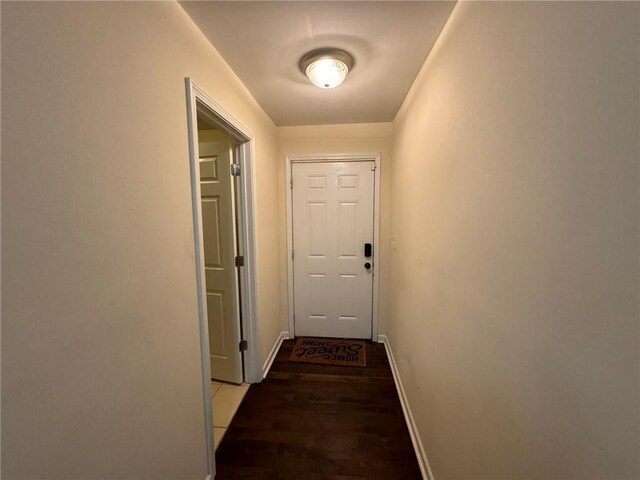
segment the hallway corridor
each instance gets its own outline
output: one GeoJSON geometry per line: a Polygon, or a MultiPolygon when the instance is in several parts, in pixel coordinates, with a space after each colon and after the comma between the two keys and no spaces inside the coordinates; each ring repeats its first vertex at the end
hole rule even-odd
{"type": "Polygon", "coordinates": [[[367,342],[367,364],[366,368],[330,366],[289,362],[288,358],[295,341],[289,340],[284,342],[266,379],[260,384],[253,385],[247,394],[216,453],[216,479],[297,479],[301,480],[420,479],[421,476],[385,352],[384,345],[367,342]]]}

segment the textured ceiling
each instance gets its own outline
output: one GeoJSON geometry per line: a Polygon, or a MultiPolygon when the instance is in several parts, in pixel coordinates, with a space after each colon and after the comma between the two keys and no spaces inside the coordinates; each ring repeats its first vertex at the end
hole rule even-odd
{"type": "Polygon", "coordinates": [[[395,115],[448,18],[456,2],[422,1],[277,1],[223,1],[203,2],[181,1],[181,5],[246,86],[260,105],[278,126],[391,121],[395,115]],[[299,60],[308,51],[322,47],[338,47],[351,53],[355,59],[354,67],[343,84],[335,89],[324,90],[313,86],[299,69],[299,60]]]}

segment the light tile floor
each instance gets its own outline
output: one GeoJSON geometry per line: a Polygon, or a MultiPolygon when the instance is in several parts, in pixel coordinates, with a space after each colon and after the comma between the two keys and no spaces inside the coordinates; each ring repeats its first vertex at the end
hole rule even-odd
{"type": "Polygon", "coordinates": [[[246,384],[237,385],[211,381],[212,408],[212,413],[214,432],[214,445],[216,450],[222,439],[245,395],[250,385],[246,384]]]}

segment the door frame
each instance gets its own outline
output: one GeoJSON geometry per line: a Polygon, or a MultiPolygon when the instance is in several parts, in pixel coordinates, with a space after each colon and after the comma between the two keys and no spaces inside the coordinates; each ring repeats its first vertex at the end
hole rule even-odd
{"type": "Polygon", "coordinates": [[[379,301],[379,267],[378,263],[380,247],[380,188],[381,168],[380,153],[344,153],[340,154],[285,155],[285,187],[287,230],[287,268],[288,318],[289,338],[295,338],[294,305],[294,280],[293,257],[293,217],[292,168],[294,163],[325,163],[348,162],[361,162],[370,161],[375,163],[374,182],[374,244],[372,260],[373,267],[372,318],[372,329],[371,340],[378,343],[379,301]]]}
{"type": "Polygon", "coordinates": [[[257,310],[257,283],[255,229],[255,202],[256,198],[254,182],[255,142],[254,135],[208,95],[204,90],[187,77],[185,82],[187,105],[187,116],[191,189],[191,203],[193,218],[198,316],[205,424],[205,430],[209,476],[213,478],[215,472],[210,388],[211,382],[209,351],[203,240],[202,228],[202,214],[200,202],[200,181],[197,121],[198,103],[205,107],[209,116],[215,121],[217,127],[239,142],[235,152],[241,169],[241,173],[237,187],[237,227],[238,249],[244,257],[244,266],[239,269],[242,338],[248,342],[248,349],[243,352],[244,378],[245,383],[259,383],[263,378],[260,343],[258,339],[257,310]]]}

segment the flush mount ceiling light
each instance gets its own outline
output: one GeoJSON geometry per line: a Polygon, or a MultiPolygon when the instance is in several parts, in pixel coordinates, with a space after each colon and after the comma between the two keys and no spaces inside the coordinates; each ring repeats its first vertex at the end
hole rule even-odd
{"type": "Polygon", "coordinates": [[[300,62],[300,67],[302,71],[311,81],[315,85],[320,88],[327,89],[336,87],[343,82],[348,72],[352,69],[354,62],[353,57],[348,53],[342,50],[333,48],[324,48],[309,52],[303,56],[300,62]]]}

